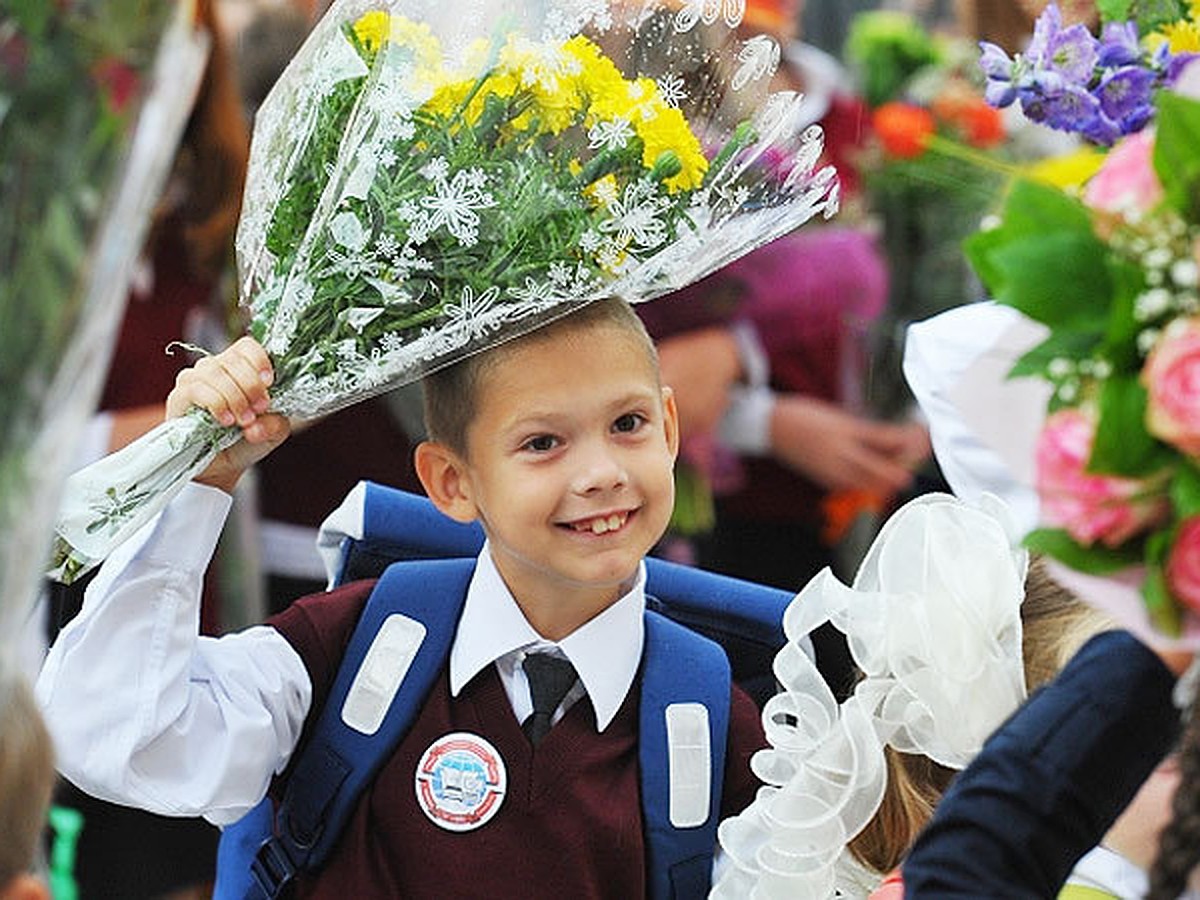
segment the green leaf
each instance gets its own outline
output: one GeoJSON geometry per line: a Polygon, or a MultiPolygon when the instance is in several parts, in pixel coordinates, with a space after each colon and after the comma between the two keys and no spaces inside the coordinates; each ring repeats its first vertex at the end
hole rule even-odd
{"type": "MultiPolygon", "coordinates": [[[[1052,325],[1061,318],[1054,315],[1055,302],[1044,295],[1055,290],[1056,284],[1071,288],[1062,272],[1063,253],[1077,254],[1082,250],[1085,257],[1072,261],[1076,268],[1095,267],[1085,283],[1094,285],[1107,279],[1107,274],[1099,274],[1101,260],[1107,251],[1093,233],[1090,213],[1079,201],[1050,186],[1020,179],[1013,185],[1001,213],[1001,224],[994,229],[978,232],[964,242],[964,251],[984,285],[995,298],[1024,309],[1018,296],[1010,300],[1002,295],[1014,275],[1023,284],[1031,285],[1040,298],[1030,298],[1031,304],[1043,309],[1052,318],[1043,320],[1052,325]],[[1033,264],[1037,271],[1023,273],[1020,268],[1033,264]],[[1047,236],[1051,236],[1059,243],[1047,245],[1047,236]]],[[[1096,297],[1094,293],[1086,302],[1088,328],[1095,329],[1102,318],[1096,311],[1096,297]]],[[[1102,297],[1107,300],[1111,292],[1111,286],[1106,284],[1102,297]]],[[[1084,301],[1080,296],[1080,303],[1073,313],[1082,311],[1084,301]]]]}
{"type": "Polygon", "coordinates": [[[1046,340],[1020,356],[1007,377],[1042,376],[1051,360],[1056,358],[1079,359],[1090,357],[1100,338],[1098,334],[1074,331],[1053,332],[1046,340]]]}
{"type": "Polygon", "coordinates": [[[1088,472],[1134,477],[1142,477],[1155,473],[1171,462],[1172,456],[1169,450],[1147,432],[1144,423],[1147,400],[1146,391],[1135,376],[1112,376],[1104,381],[1099,398],[1099,417],[1088,472]]]}
{"type": "Polygon", "coordinates": [[[990,260],[1002,281],[993,290],[996,299],[1051,327],[1095,332],[1103,329],[1114,288],[1106,264],[1107,249],[1090,232],[1066,231],[1056,232],[1048,226],[1041,234],[1019,237],[992,251],[990,260]]]}
{"type": "Polygon", "coordinates": [[[1163,186],[1167,201],[1189,221],[1195,221],[1200,211],[1200,156],[1195,152],[1200,143],[1200,102],[1168,91],[1160,91],[1158,97],[1158,112],[1153,160],[1155,169],[1163,186]]]}
{"type": "Polygon", "coordinates": [[[1146,286],[1145,273],[1140,266],[1112,254],[1106,260],[1112,287],[1112,295],[1105,337],[1103,355],[1114,367],[1118,373],[1139,373],[1143,364],[1137,345],[1137,337],[1144,324],[1137,321],[1134,314],[1136,299],[1146,286]]]}
{"type": "Polygon", "coordinates": [[[1141,35],[1145,35],[1165,23],[1177,20],[1186,14],[1185,4],[1179,0],[1095,0],[1103,22],[1121,22],[1129,20],[1136,20],[1141,35]]]}
{"type": "Polygon", "coordinates": [[[1194,462],[1186,461],[1177,468],[1170,485],[1170,497],[1176,516],[1181,519],[1200,514],[1200,471],[1194,462]]]}
{"type": "Polygon", "coordinates": [[[1141,546],[1134,541],[1115,549],[1102,546],[1085,547],[1074,540],[1065,530],[1042,528],[1030,532],[1022,543],[1033,552],[1049,556],[1076,570],[1091,574],[1106,575],[1142,562],[1141,546]]]}
{"type": "Polygon", "coordinates": [[[1147,568],[1147,574],[1141,590],[1151,623],[1158,631],[1170,637],[1178,636],[1181,632],[1181,618],[1178,605],[1168,589],[1162,566],[1150,564],[1147,568]]]}

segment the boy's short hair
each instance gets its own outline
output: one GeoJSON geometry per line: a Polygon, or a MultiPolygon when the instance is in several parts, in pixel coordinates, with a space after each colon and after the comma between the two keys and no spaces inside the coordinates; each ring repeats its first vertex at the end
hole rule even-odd
{"type": "Polygon", "coordinates": [[[35,849],[43,833],[55,775],[52,743],[26,680],[16,670],[0,661],[0,836],[0,890],[20,875],[29,871],[35,862],[35,849]]]}
{"type": "Polygon", "coordinates": [[[553,340],[566,334],[599,327],[613,327],[627,332],[643,344],[648,357],[657,372],[657,355],[654,344],[641,320],[628,302],[618,298],[607,298],[589,302],[557,319],[526,334],[470,356],[425,376],[422,382],[425,427],[428,438],[443,444],[460,454],[467,453],[467,432],[477,413],[477,399],[480,386],[488,371],[510,351],[528,342],[553,340]]]}

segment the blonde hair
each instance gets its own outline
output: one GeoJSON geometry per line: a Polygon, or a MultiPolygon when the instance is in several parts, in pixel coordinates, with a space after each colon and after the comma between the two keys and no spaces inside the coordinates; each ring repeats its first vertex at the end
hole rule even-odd
{"type": "MultiPolygon", "coordinates": [[[[923,756],[900,753],[885,745],[884,750],[888,766],[887,785],[879,810],[869,824],[849,844],[850,851],[858,861],[880,873],[890,872],[900,864],[918,835],[932,816],[936,806],[955,775],[955,770],[942,766],[923,756]]],[[[1109,620],[1054,580],[1048,573],[1043,558],[1034,557],[1025,580],[1025,598],[1021,606],[1023,663],[1027,689],[1031,691],[1051,680],[1089,637],[1112,626],[1109,620]]]]}
{"type": "Polygon", "coordinates": [[[42,835],[55,778],[52,744],[27,682],[20,674],[0,661],[0,836],[0,890],[33,866],[37,844],[42,835]]]}

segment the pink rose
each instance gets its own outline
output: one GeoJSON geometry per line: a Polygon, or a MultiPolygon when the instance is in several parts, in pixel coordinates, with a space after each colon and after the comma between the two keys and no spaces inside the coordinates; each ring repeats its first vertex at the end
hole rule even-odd
{"type": "Polygon", "coordinates": [[[1092,209],[1115,214],[1143,214],[1155,207],[1163,198],[1163,190],[1153,166],[1154,130],[1149,128],[1124,138],[1114,147],[1097,173],[1089,180],[1085,189],[1084,200],[1092,209]]]}
{"type": "Polygon", "coordinates": [[[1178,318],[1169,324],[1148,357],[1142,371],[1141,380],[1148,392],[1146,427],[1151,434],[1192,456],[1200,456],[1200,317],[1178,318]]]}
{"type": "Polygon", "coordinates": [[[1163,519],[1169,510],[1166,497],[1145,480],[1092,474],[1085,471],[1092,450],[1095,428],[1093,417],[1079,409],[1064,409],[1048,417],[1039,436],[1036,448],[1036,487],[1041,501],[1042,517],[1050,525],[1064,528],[1078,543],[1089,546],[1099,541],[1110,547],[1116,547],[1132,536],[1163,519]]]}
{"type": "Polygon", "coordinates": [[[1194,612],[1200,612],[1200,516],[1193,516],[1182,523],[1166,562],[1166,578],[1168,587],[1173,596],[1194,612]]]}

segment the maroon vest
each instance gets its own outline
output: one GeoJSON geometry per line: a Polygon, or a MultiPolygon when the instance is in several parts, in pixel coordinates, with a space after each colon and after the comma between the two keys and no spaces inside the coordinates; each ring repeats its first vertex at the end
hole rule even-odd
{"type": "MultiPolygon", "coordinates": [[[[534,896],[582,898],[641,898],[647,894],[637,758],[638,684],[633,689],[604,733],[596,733],[594,712],[587,699],[577,702],[534,750],[522,732],[494,667],[490,666],[469,682],[457,698],[450,697],[447,670],[442,672],[411,729],[359,803],[340,842],[322,871],[298,882],[297,898],[500,898],[534,896]],[[415,780],[419,759],[435,740],[457,730],[482,736],[498,751],[507,771],[507,792],[496,816],[474,831],[450,832],[431,822],[418,805],[415,780]]],[[[323,705],[348,638],[372,584],[359,583],[329,594],[302,599],[271,621],[302,657],[314,684],[313,709],[323,705]]],[[[722,815],[732,815],[748,805],[758,784],[749,770],[749,756],[765,744],[757,709],[746,694],[734,688],[722,815]]]]}

